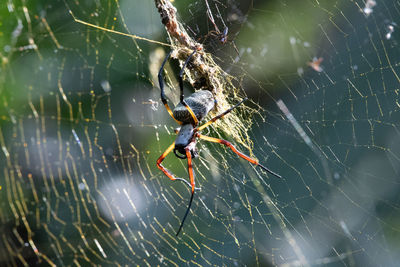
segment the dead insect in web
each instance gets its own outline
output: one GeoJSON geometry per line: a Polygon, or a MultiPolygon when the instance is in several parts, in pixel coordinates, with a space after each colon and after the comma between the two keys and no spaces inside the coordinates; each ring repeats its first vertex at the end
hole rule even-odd
{"type": "MultiPolygon", "coordinates": [[[[221,32],[216,24],[209,5],[207,0],[205,0],[206,5],[207,9],[207,15],[209,19],[213,25],[215,30],[209,32],[204,38],[204,42],[206,41],[208,37],[213,36],[217,38],[220,42],[220,43],[224,45],[228,42],[228,28],[223,20],[218,8],[216,4],[217,9],[219,14],[218,16],[221,20],[224,26],[224,30],[221,32]]],[[[233,40],[229,42],[231,42],[234,48],[238,55],[240,54],[233,40]]]]}
{"type": "Polygon", "coordinates": [[[387,27],[387,32],[385,36],[387,40],[391,39],[392,35],[392,34],[394,31],[394,26],[398,26],[394,23],[390,24],[387,27]]]}
{"type": "Polygon", "coordinates": [[[210,32],[209,33],[205,38],[206,39],[208,38],[206,37],[213,35],[217,37],[220,40],[221,44],[225,44],[228,40],[228,28],[223,21],[221,17],[220,17],[225,27],[223,31],[224,32],[221,32],[216,24],[210,8],[207,0],[205,0],[206,5],[207,9],[207,15],[209,19],[213,25],[215,30],[210,32]]]}
{"type": "Polygon", "coordinates": [[[210,31],[204,39],[206,40],[209,36],[214,36],[219,40],[221,44],[226,44],[228,40],[228,27],[225,27],[223,31],[224,32],[220,32],[217,28],[215,31],[210,31]]]}
{"type": "Polygon", "coordinates": [[[313,61],[309,62],[307,62],[307,66],[308,65],[316,71],[318,72],[322,72],[323,70],[321,66],[321,61],[322,63],[323,59],[321,56],[320,58],[316,59],[318,58],[313,58],[313,61]]]}
{"type": "Polygon", "coordinates": [[[191,207],[195,190],[200,188],[195,188],[195,181],[192,163],[192,159],[198,156],[196,145],[197,140],[200,139],[211,142],[223,144],[229,148],[240,157],[261,168],[276,177],[281,178],[281,176],[275,173],[259,163],[258,161],[240,152],[228,141],[200,134],[201,131],[236,108],[246,100],[246,98],[230,108],[200,126],[198,125],[214,107],[216,101],[212,93],[207,90],[200,90],[185,98],[183,91],[183,77],[184,70],[190,60],[196,51],[196,49],[186,60],[179,74],[180,100],[179,104],[172,111],[168,105],[164,90],[164,83],[162,74],[164,66],[170,56],[172,51],[167,55],[162,64],[158,74],[159,84],[161,91],[161,99],[169,114],[177,123],[181,125],[180,129],[176,131],[177,135],[175,140],[157,160],[157,166],[163,173],[173,181],[178,180],[187,184],[191,189],[191,196],[188,207],[181,222],[180,226],[176,234],[177,236],[182,228],[191,207]],[[164,159],[172,150],[178,158],[187,159],[188,165],[188,171],[190,183],[184,179],[175,177],[172,173],[161,164],[164,159]]]}

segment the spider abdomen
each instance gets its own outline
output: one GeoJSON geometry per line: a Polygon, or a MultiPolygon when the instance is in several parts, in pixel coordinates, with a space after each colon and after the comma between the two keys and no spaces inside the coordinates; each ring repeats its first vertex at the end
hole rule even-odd
{"type": "MultiPolygon", "coordinates": [[[[201,121],[215,105],[215,101],[213,96],[211,92],[207,90],[200,90],[183,99],[188,106],[189,106],[195,115],[198,121],[201,121]]],[[[192,117],[187,108],[180,102],[173,110],[173,116],[178,120],[184,123],[193,123],[192,117]]]]}

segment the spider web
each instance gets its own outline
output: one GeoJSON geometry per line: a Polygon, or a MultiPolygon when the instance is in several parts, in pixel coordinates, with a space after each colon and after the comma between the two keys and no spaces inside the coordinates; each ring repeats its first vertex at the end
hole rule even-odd
{"type": "MultiPolygon", "coordinates": [[[[163,57],[171,49],[153,1],[52,1],[51,5],[36,1],[8,1],[0,7],[1,60],[0,83],[0,221],[0,262],[2,266],[37,265],[185,265],[378,266],[397,266],[399,262],[399,168],[400,164],[399,109],[399,1],[253,1],[177,1],[178,19],[193,38],[201,42],[220,67],[232,76],[241,96],[245,94],[251,99],[236,114],[241,121],[251,122],[243,135],[251,138],[252,148],[229,135],[229,129],[210,127],[202,133],[226,139],[283,177],[279,179],[253,167],[226,148],[205,142],[199,142],[200,157],[194,160],[196,184],[202,190],[196,192],[192,208],[180,236],[175,235],[191,195],[186,184],[171,181],[154,165],[157,159],[173,141],[175,125],[160,102],[157,74],[163,57]],[[228,42],[222,45],[220,33],[228,26],[228,42]],[[136,35],[132,39],[117,33],[136,35]]],[[[167,96],[174,103],[178,102],[177,76],[180,67],[177,59],[171,59],[166,67],[167,96]]],[[[188,178],[186,162],[170,154],[163,162],[178,177],[188,178]]],[[[186,96],[194,89],[186,82],[186,96]]],[[[236,100],[229,95],[228,102],[233,105],[236,100]]]]}

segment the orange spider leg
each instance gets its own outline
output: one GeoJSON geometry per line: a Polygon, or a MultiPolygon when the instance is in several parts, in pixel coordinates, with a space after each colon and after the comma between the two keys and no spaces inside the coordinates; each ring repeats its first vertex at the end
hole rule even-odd
{"type": "Polygon", "coordinates": [[[192,163],[192,158],[191,154],[190,149],[187,148],[186,150],[186,154],[188,161],[188,170],[191,186],[192,195],[193,193],[194,195],[195,187],[194,175],[192,163]]]}
{"type": "Polygon", "coordinates": [[[173,113],[169,106],[167,102],[165,102],[164,105],[166,108],[171,117],[179,124],[182,125],[182,122],[177,120],[173,115],[173,113]]]}
{"type": "Polygon", "coordinates": [[[232,151],[242,158],[246,160],[255,165],[260,167],[269,173],[279,178],[283,178],[281,176],[270,170],[266,167],[262,165],[258,162],[258,160],[252,158],[244,154],[239,151],[229,142],[225,140],[207,136],[197,133],[196,136],[201,139],[211,142],[215,143],[219,143],[229,147],[232,151]]]}
{"type": "MultiPolygon", "coordinates": [[[[192,188],[193,191],[194,182],[189,183],[189,182],[181,178],[176,177],[166,168],[161,164],[162,162],[165,158],[173,149],[175,145],[175,143],[174,141],[158,159],[157,162],[157,166],[169,179],[173,181],[177,180],[181,181],[185,183],[190,187],[192,188]]],[[[200,190],[200,188],[195,188],[196,190],[200,190]]]]}
{"type": "Polygon", "coordinates": [[[194,122],[194,126],[197,126],[198,122],[198,120],[192,109],[189,107],[185,101],[182,102],[182,103],[188,111],[192,117],[192,118],[194,122]]]}
{"type": "Polygon", "coordinates": [[[190,210],[192,203],[194,195],[195,190],[195,186],[194,175],[192,164],[192,158],[191,154],[190,149],[186,148],[186,154],[188,162],[188,171],[190,179],[191,187],[191,196],[188,207],[183,218],[181,222],[181,224],[176,234],[177,237],[179,234],[184,224],[186,218],[190,210]]]}
{"type": "Polygon", "coordinates": [[[165,158],[173,149],[175,145],[175,143],[174,141],[158,159],[157,162],[157,167],[168,177],[172,180],[176,180],[176,178],[169,170],[164,167],[161,163],[165,158]]]}

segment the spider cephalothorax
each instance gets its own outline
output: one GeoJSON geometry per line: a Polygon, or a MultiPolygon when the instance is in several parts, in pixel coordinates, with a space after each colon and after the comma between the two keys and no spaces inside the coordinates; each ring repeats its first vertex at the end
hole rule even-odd
{"type": "Polygon", "coordinates": [[[165,64],[170,56],[172,51],[167,55],[163,62],[158,75],[161,92],[161,99],[168,112],[175,121],[181,125],[180,129],[178,130],[176,139],[158,159],[157,164],[158,168],[168,177],[172,180],[179,180],[184,182],[191,187],[191,196],[188,207],[176,235],[178,235],[182,228],[191,206],[195,190],[196,189],[192,164],[192,159],[198,156],[198,152],[196,147],[197,139],[200,139],[215,143],[219,143],[228,147],[239,156],[253,164],[260,167],[269,173],[280,178],[281,176],[273,172],[261,164],[256,160],[240,152],[228,141],[200,134],[201,130],[207,127],[230,112],[244,102],[246,98],[224,112],[216,116],[201,126],[197,126],[214,107],[216,101],[212,93],[206,90],[200,90],[185,98],[183,92],[183,72],[188,63],[196,51],[196,49],[186,60],[179,74],[180,98],[180,102],[172,111],[169,106],[164,91],[164,86],[162,73],[165,64]],[[190,183],[183,179],[175,177],[172,173],[161,164],[164,159],[172,150],[178,158],[187,159],[188,163],[188,168],[190,183]]]}
{"type": "Polygon", "coordinates": [[[182,125],[177,134],[177,136],[175,140],[174,153],[176,156],[182,159],[186,159],[187,158],[185,149],[188,147],[191,154],[192,157],[194,158],[198,156],[197,150],[195,146],[187,147],[192,143],[195,144],[196,140],[194,138],[194,128],[192,124],[188,123],[182,125]]]}

